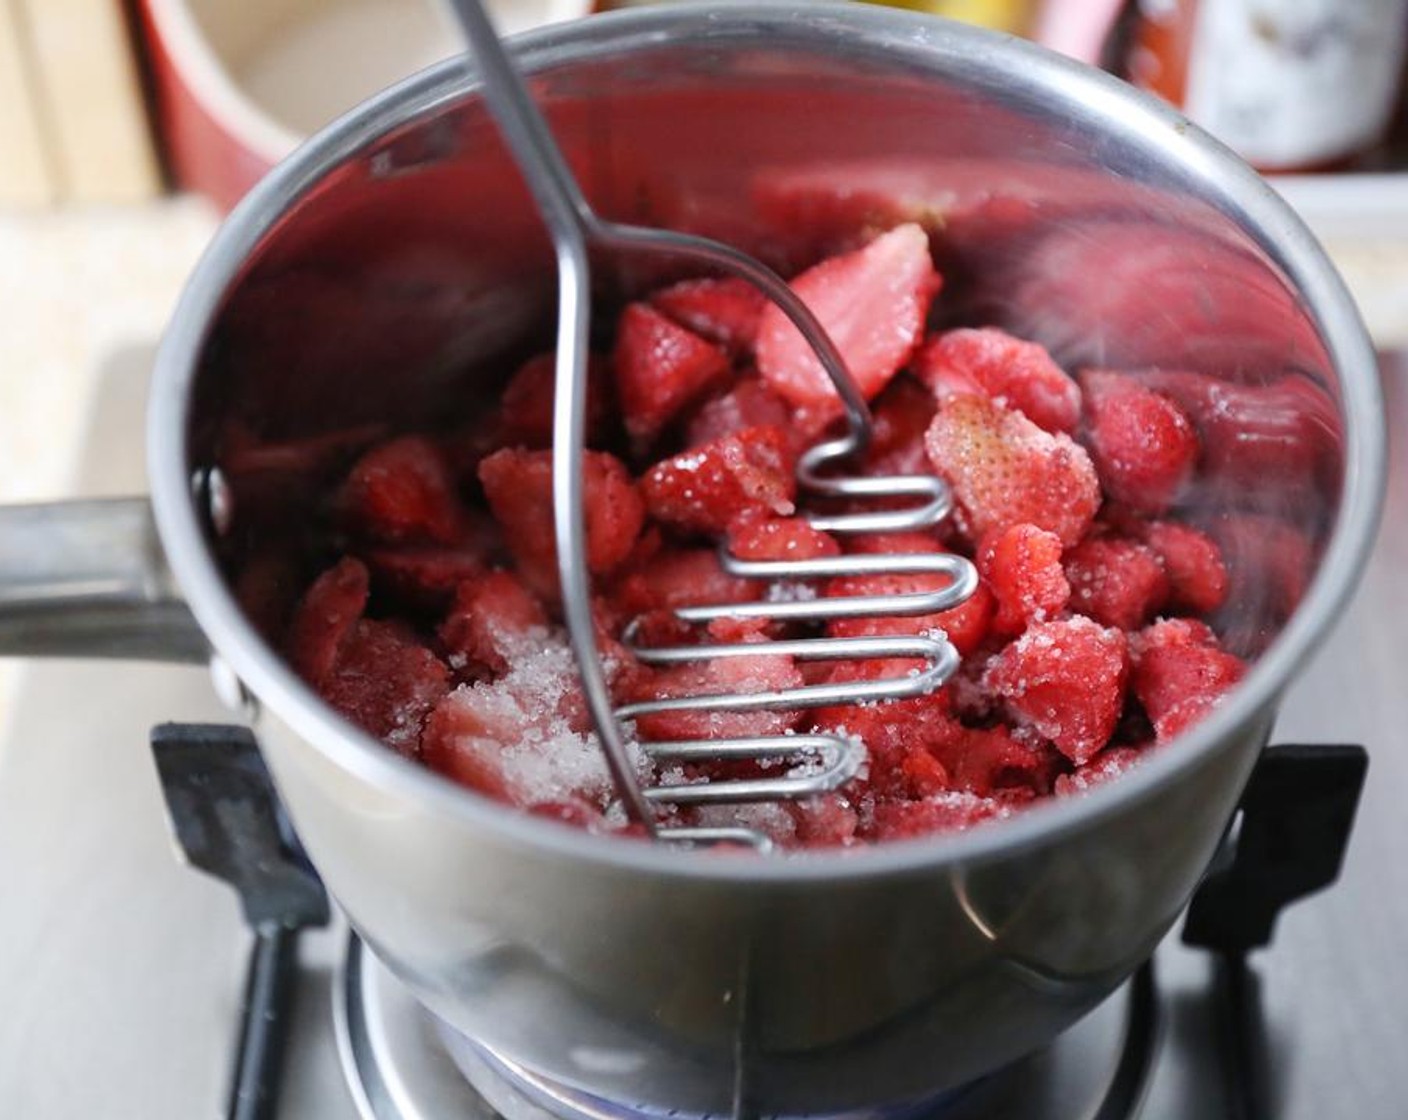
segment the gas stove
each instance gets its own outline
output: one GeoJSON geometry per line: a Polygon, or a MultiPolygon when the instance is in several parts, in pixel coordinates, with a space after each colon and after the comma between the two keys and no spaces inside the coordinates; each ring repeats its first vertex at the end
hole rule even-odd
{"type": "MultiPolygon", "coordinates": [[[[25,665],[0,747],[0,1007],[0,1115],[44,1119],[104,1116],[163,1120],[217,1114],[224,1098],[250,940],[233,893],[177,860],[147,737],[163,721],[229,722],[207,674],[199,669],[50,661],[25,665]]],[[[1408,632],[1398,618],[1408,567],[1408,360],[1394,358],[1383,365],[1392,448],[1388,504],[1379,546],[1347,616],[1289,690],[1274,740],[1284,743],[1364,743],[1373,760],[1341,877],[1333,889],[1287,909],[1268,948],[1251,952],[1245,971],[1180,940],[1181,922],[1144,971],[1043,1053],[946,1099],[939,1114],[946,1118],[1140,1117],[1157,1120],[1245,1116],[1247,1091],[1228,1075],[1236,1038],[1259,1052],[1263,1115],[1292,1120],[1342,1116],[1382,1120],[1403,1115],[1399,1057],[1408,1047],[1408,966],[1400,947],[1408,920],[1408,847],[1399,806],[1408,791],[1408,755],[1397,748],[1395,730],[1408,724],[1408,696],[1399,684],[1408,659],[1408,632]],[[1234,1010],[1245,1020],[1230,1036],[1228,1016],[1234,1010]]],[[[413,1002],[335,917],[326,929],[305,933],[299,944],[298,988],[277,1115],[308,1120],[442,1120],[494,1115],[460,1073],[468,1066],[487,1095],[517,1115],[543,1116],[541,1095],[490,1054],[448,1035],[413,1002]]],[[[143,488],[139,432],[150,351],[134,348],[109,363],[98,394],[78,492],[115,495],[143,488]]],[[[568,1105],[603,1120],[600,1101],[568,1105]]]]}

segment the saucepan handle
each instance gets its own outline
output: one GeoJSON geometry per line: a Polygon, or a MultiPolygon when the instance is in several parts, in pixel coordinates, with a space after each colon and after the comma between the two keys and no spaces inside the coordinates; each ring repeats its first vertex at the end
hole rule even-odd
{"type": "Polygon", "coordinates": [[[208,657],[208,645],[177,589],[165,562],[147,498],[123,498],[0,507],[0,656],[114,657],[199,663],[208,657]]]}

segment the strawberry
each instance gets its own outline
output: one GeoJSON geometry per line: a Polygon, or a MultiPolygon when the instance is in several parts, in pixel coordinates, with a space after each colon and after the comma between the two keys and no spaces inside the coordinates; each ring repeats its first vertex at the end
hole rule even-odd
{"type": "Polygon", "coordinates": [[[730,364],[723,350],[670,320],[647,304],[631,303],[621,314],[613,359],[617,391],[627,431],[637,445],[646,446],[679,414],[727,378],[730,364]]]}
{"type": "MultiPolygon", "coordinates": [[[[840,704],[814,710],[808,720],[816,729],[857,738],[865,745],[869,768],[863,780],[866,786],[880,795],[891,795],[909,788],[904,771],[905,760],[912,751],[932,751],[934,744],[962,734],[961,726],[951,718],[949,697],[944,689],[925,696],[860,705],[840,704]]],[[[822,665],[818,683],[844,683],[903,678],[923,663],[904,659],[871,659],[822,665]]]]}
{"type": "MultiPolygon", "coordinates": [[[[931,630],[942,630],[961,655],[967,655],[977,649],[986,637],[993,608],[992,596],[986,587],[980,584],[972,596],[960,605],[944,611],[914,616],[868,617],[835,619],[827,623],[827,635],[834,637],[852,637],[921,634],[931,630]]],[[[829,580],[822,591],[825,597],[911,594],[940,590],[953,582],[945,575],[919,573],[895,573],[840,577],[829,580]]]]}
{"type": "Polygon", "coordinates": [[[1132,661],[1136,664],[1147,650],[1181,646],[1192,646],[1217,648],[1219,644],[1217,634],[1205,623],[1196,619],[1180,618],[1160,618],[1136,633],[1129,635],[1132,661]]]}
{"type": "Polygon", "coordinates": [[[643,476],[640,484],[647,511],[656,520],[686,531],[721,534],[736,519],[744,514],[791,515],[796,488],[794,462],[786,434],[778,428],[746,429],[654,464],[643,476]]]}
{"type": "Polygon", "coordinates": [[[1142,632],[1135,640],[1136,659],[1131,681],[1134,694],[1147,713],[1160,743],[1168,742],[1205,716],[1216,704],[1245,674],[1246,666],[1239,658],[1220,649],[1210,631],[1196,622],[1179,627],[1173,622],[1159,622],[1142,632]]]}
{"type": "Polygon", "coordinates": [[[448,603],[461,583],[482,573],[485,565],[484,554],[472,545],[459,548],[428,546],[389,547],[367,550],[363,555],[379,595],[383,595],[412,610],[439,610],[448,603]]]}
{"type": "Polygon", "coordinates": [[[1156,554],[1144,545],[1122,538],[1088,538],[1069,551],[1064,560],[1065,573],[1071,589],[1070,608],[1104,625],[1123,630],[1135,630],[1166,605],[1170,592],[1170,582],[1156,554]]]}
{"type": "Polygon", "coordinates": [[[1081,794],[1127,772],[1141,761],[1142,753],[1136,749],[1115,747],[1101,751],[1085,764],[1079,767],[1073,773],[1060,775],[1055,781],[1053,792],[1062,797],[1081,794]]]}
{"type": "Polygon", "coordinates": [[[815,529],[803,518],[744,517],[735,521],[729,532],[729,549],[733,556],[743,560],[800,560],[840,555],[841,550],[835,539],[824,532],[815,529]]]}
{"type": "Polygon", "coordinates": [[[907,786],[909,795],[920,799],[932,795],[942,793],[952,788],[952,779],[942,763],[933,755],[922,749],[915,749],[906,753],[901,763],[900,770],[907,786]]]}
{"type": "Polygon", "coordinates": [[[1017,738],[1005,727],[999,725],[989,729],[964,728],[960,735],[935,746],[937,756],[952,776],[954,788],[965,790],[987,797],[1004,790],[1027,789],[1044,794],[1049,788],[1055,760],[1061,757],[1047,746],[1030,741],[1030,737],[1017,738]]]}
{"type": "Polygon", "coordinates": [[[449,613],[439,627],[438,634],[454,665],[459,658],[465,663],[484,667],[496,675],[505,672],[515,657],[544,641],[548,621],[541,605],[518,578],[509,572],[495,571],[461,584],[449,613]]]}
{"type": "MultiPolygon", "coordinates": [[[[553,510],[551,452],[503,449],[483,460],[478,471],[493,515],[502,527],[506,543],[518,564],[521,575],[536,594],[555,602],[559,594],[553,510]]],[[[609,453],[586,451],[583,458],[587,569],[596,575],[611,571],[630,554],[644,522],[644,507],[624,465],[609,453]]]]}
{"type": "Polygon", "coordinates": [[[947,792],[912,801],[879,801],[874,808],[872,838],[876,840],[893,840],[919,837],[937,833],[962,831],[984,821],[1007,815],[1000,801],[965,792],[947,792]]]}
{"type": "MultiPolygon", "coordinates": [[[[713,659],[702,663],[691,663],[656,671],[642,678],[626,696],[631,701],[715,694],[728,692],[748,694],[799,687],[804,683],[791,656],[763,653],[756,656],[713,659]]],[[[727,709],[719,711],[671,711],[639,716],[635,722],[640,738],[651,741],[778,735],[796,726],[799,713],[788,711],[745,711],[727,709]]]]}
{"type": "MultiPolygon", "coordinates": [[[[792,411],[785,401],[756,376],[746,376],[739,379],[728,391],[704,402],[687,422],[684,446],[706,444],[748,428],[772,427],[791,432],[792,411]]],[[[794,445],[794,450],[802,450],[799,440],[794,445]]]]}
{"type": "Polygon", "coordinates": [[[924,436],[936,410],[936,404],[932,394],[910,376],[902,374],[894,379],[877,398],[872,408],[872,438],[866,453],[865,464],[868,473],[906,475],[931,473],[924,445],[924,436]]]}
{"type": "Polygon", "coordinates": [[[404,755],[413,756],[419,752],[421,728],[425,718],[450,689],[450,675],[445,665],[404,627],[395,623],[362,620],[355,623],[339,647],[332,670],[316,686],[321,697],[345,716],[404,755]]]}
{"type": "MultiPolygon", "coordinates": [[[[933,629],[942,630],[962,655],[973,652],[984,640],[994,608],[991,592],[980,583],[971,597],[960,605],[944,611],[914,616],[866,617],[833,620],[827,624],[827,634],[837,637],[920,634],[933,629]]],[[[946,575],[910,572],[839,577],[828,580],[822,591],[823,597],[843,597],[892,594],[910,594],[942,590],[952,582],[946,575]]],[[[853,543],[855,551],[867,553],[912,554],[940,554],[947,551],[931,537],[921,533],[890,533],[858,537],[853,543]]]]}
{"type": "Polygon", "coordinates": [[[757,600],[764,593],[765,585],[760,581],[731,576],[722,569],[715,551],[711,549],[665,550],[642,564],[624,572],[612,594],[612,601],[625,619],[653,610],[672,610],[689,605],[716,605],[757,600]]]}
{"type": "Polygon", "coordinates": [[[1070,597],[1071,589],[1061,562],[1063,545],[1057,535],[1030,524],[1020,523],[985,538],[977,556],[979,572],[994,596],[996,608],[992,623],[993,634],[1007,638],[1018,636],[1030,623],[1052,619],[1064,609],[1070,597]]]}
{"type": "Polygon", "coordinates": [[[1061,753],[1078,764],[1085,762],[1109,742],[1123,706],[1128,670],[1127,643],[1119,630],[1107,629],[1084,617],[1073,618],[1035,624],[991,661],[984,678],[984,685],[1003,699],[1013,720],[1051,741],[1061,753]]]}
{"type": "Polygon", "coordinates": [[[940,401],[961,393],[979,393],[1017,410],[1048,432],[1074,432],[1081,414],[1081,388],[1055,363],[1046,349],[1036,343],[1024,341],[995,328],[951,330],[933,337],[922,347],[914,363],[914,372],[940,401]]]}
{"type": "Polygon", "coordinates": [[[1189,612],[1195,614],[1208,614],[1218,609],[1227,598],[1229,579],[1220,549],[1211,538],[1189,525],[1173,521],[1152,521],[1143,526],[1140,535],[1142,540],[1158,557],[1169,579],[1168,607],[1173,610],[1189,612]]]}
{"type": "Polygon", "coordinates": [[[854,842],[859,822],[857,812],[843,795],[834,793],[788,803],[795,822],[797,840],[802,846],[815,848],[847,846],[854,842]]]}
{"type": "Polygon", "coordinates": [[[981,397],[964,395],[953,398],[942,405],[926,435],[927,452],[935,469],[950,482],[972,540],[1025,522],[1056,534],[1067,547],[1076,543],[1089,528],[1101,499],[1099,482],[1087,452],[1064,434],[1045,432],[1024,416],[981,397]]]}
{"type": "Polygon", "coordinates": [[[337,660],[341,646],[366,609],[370,579],[366,566],[352,557],[345,557],[332,568],[320,575],[307,590],[294,613],[287,637],[288,656],[294,668],[303,679],[316,687],[330,675],[337,660]]]}
{"type": "MultiPolygon", "coordinates": [[[[906,362],[920,338],[930,302],[942,283],[929,257],[928,238],[918,225],[906,224],[885,233],[860,250],[823,261],[795,278],[790,284],[829,333],[858,389],[867,398],[875,397],[906,362]]],[[[781,309],[771,303],[764,309],[758,330],[755,358],[766,381],[794,406],[811,406],[833,415],[841,412],[840,400],[814,352],[781,309]]]]}
{"type": "Polygon", "coordinates": [[[728,278],[686,280],[654,293],[650,298],[654,307],[682,326],[736,353],[750,349],[754,343],[761,314],[767,301],[760,291],[744,279],[728,278]]]}
{"type": "Polygon", "coordinates": [[[1087,444],[1107,494],[1135,510],[1156,514],[1165,510],[1177,500],[1193,476],[1201,447],[1190,419],[1174,401],[1148,389],[1123,374],[1089,370],[1081,372],[1087,444]]]}
{"type": "Polygon", "coordinates": [[[382,444],[366,453],[353,466],[335,502],[352,530],[367,539],[387,543],[453,544],[464,529],[464,511],[456,495],[449,468],[434,443],[420,436],[407,436],[382,444]]]}
{"type": "Polygon", "coordinates": [[[575,660],[565,643],[549,639],[516,656],[508,674],[495,681],[462,685],[440,701],[426,723],[423,738],[423,759],[430,767],[460,783],[496,799],[522,807],[579,800],[604,808],[612,792],[611,779],[598,745],[588,734],[575,660]]]}
{"type": "MultiPolygon", "coordinates": [[[[552,443],[556,374],[556,354],[550,351],[536,356],[525,363],[512,375],[501,395],[495,447],[519,445],[537,449],[550,447],[552,443]]],[[[587,368],[588,386],[585,436],[588,444],[598,443],[608,435],[612,410],[610,395],[610,372],[604,359],[594,354],[589,356],[587,368]]]]}
{"type": "Polygon", "coordinates": [[[237,419],[225,424],[220,437],[220,466],[242,519],[255,518],[261,525],[284,520],[303,520],[335,481],[361,453],[384,436],[384,425],[373,424],[295,439],[272,441],[261,439],[237,419]]]}
{"type": "Polygon", "coordinates": [[[437,612],[446,609],[460,583],[481,574],[504,551],[497,524],[485,514],[473,512],[467,515],[462,533],[454,545],[385,545],[362,550],[361,555],[371,572],[375,593],[411,610],[437,612]]]}
{"type": "Polygon", "coordinates": [[[869,533],[845,538],[845,551],[852,554],[877,555],[881,554],[940,553],[948,551],[932,531],[912,530],[869,533]]]}

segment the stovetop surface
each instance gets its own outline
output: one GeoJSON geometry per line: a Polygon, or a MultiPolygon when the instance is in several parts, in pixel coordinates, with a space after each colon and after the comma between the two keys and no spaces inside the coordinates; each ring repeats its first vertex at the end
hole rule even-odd
{"type": "MultiPolygon", "coordinates": [[[[219,1114],[248,944],[232,892],[176,862],[147,742],[150,725],[165,720],[226,720],[202,669],[51,661],[25,666],[0,751],[0,1115],[42,1120],[92,1117],[173,1120],[219,1114]]],[[[1252,957],[1261,982],[1276,1116],[1284,1120],[1386,1120],[1404,1115],[1408,1076],[1408,817],[1408,746],[1399,742],[1408,723],[1408,431],[1408,361],[1394,360],[1384,370],[1392,450],[1388,504],[1378,547],[1351,609],[1287,695],[1275,738],[1282,742],[1363,742],[1371,752],[1370,774],[1341,882],[1284,914],[1272,948],[1252,957]]],[[[1167,1028],[1143,1118],[1165,1120],[1226,1116],[1209,999],[1212,962],[1178,944],[1175,933],[1156,955],[1167,1028]]],[[[339,1064],[329,1011],[334,969],[345,932],[335,927],[303,938],[305,966],[280,1114],[300,1120],[353,1120],[357,1113],[339,1064]]],[[[150,351],[135,348],[112,359],[101,384],[78,493],[121,494],[145,487],[137,444],[150,351]]]]}

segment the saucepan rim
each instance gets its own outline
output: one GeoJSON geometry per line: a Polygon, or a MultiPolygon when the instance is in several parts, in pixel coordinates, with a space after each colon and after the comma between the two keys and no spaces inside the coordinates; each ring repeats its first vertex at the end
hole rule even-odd
{"type": "Polygon", "coordinates": [[[679,40],[873,54],[975,86],[997,90],[1023,104],[1075,109],[1158,161],[1239,223],[1299,290],[1340,378],[1347,455],[1337,520],[1321,564],[1300,607],[1232,696],[1194,730],[1123,777],[1078,797],[1056,799],[970,831],[833,851],[789,853],[777,858],[729,857],[594,835],[517,811],[471,793],[386,747],[330,710],[262,640],[240,611],[208,547],[191,494],[187,425],[192,386],[209,330],[251,253],[292,204],[348,158],[394,129],[474,91],[461,59],[450,59],[381,93],[315,135],[262,180],[219,229],[183,292],[159,351],[149,407],[147,437],[153,506],[169,562],[215,651],[286,724],[337,765],[362,779],[539,855],[648,874],[746,884],[875,877],[984,861],[1060,840],[1134,804],[1205,760],[1269,709],[1345,607],[1372,546],[1384,489],[1386,443],[1374,353],[1357,310],[1336,270],[1304,224],[1272,188],[1235,155],[1168,106],[1105,74],[1018,39],[923,15],[860,5],[750,3],[736,7],[693,4],[615,12],[514,37],[515,54],[530,72],[679,40]]]}

